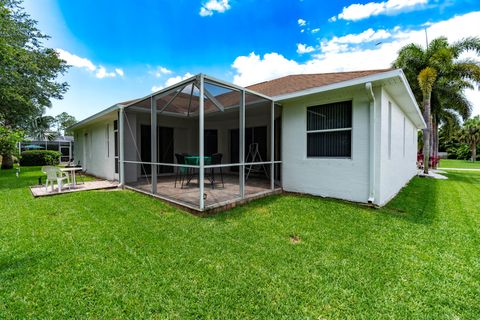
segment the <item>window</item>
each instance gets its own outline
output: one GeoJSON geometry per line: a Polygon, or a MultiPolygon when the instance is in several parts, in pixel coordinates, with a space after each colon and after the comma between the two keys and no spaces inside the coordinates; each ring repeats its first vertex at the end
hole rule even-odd
{"type": "Polygon", "coordinates": [[[392,147],[392,105],[390,101],[388,103],[388,159],[391,159],[392,147]]]}
{"type": "Polygon", "coordinates": [[[109,124],[106,125],[105,136],[105,141],[106,153],[106,157],[109,158],[110,156],[110,147],[109,130],[109,124]]]}
{"type": "Polygon", "coordinates": [[[316,157],[347,158],[351,157],[352,115],[352,101],[346,101],[335,103],[313,106],[307,108],[307,157],[316,157]]]}

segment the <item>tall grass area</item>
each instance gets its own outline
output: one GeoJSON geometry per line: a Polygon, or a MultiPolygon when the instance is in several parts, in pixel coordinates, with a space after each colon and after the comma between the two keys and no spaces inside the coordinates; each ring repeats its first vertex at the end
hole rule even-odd
{"type": "Polygon", "coordinates": [[[186,319],[190,318],[339,319],[354,318],[375,319],[379,318],[480,319],[480,172],[448,173],[449,181],[415,178],[386,208],[372,209],[359,205],[307,196],[283,195],[268,197],[217,215],[202,219],[172,207],[156,199],[129,191],[91,191],[33,199],[27,186],[37,183],[39,168],[23,169],[18,179],[13,171],[0,171],[0,318],[159,318],[186,319]]]}

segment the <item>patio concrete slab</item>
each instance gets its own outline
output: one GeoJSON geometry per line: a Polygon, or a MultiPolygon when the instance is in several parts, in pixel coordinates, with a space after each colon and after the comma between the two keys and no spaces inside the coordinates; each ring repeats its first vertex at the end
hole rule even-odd
{"type": "MultiPolygon", "coordinates": [[[[157,196],[167,201],[172,202],[191,209],[198,210],[199,202],[199,190],[197,180],[194,178],[189,184],[182,187],[179,181],[175,187],[175,176],[159,176],[157,183],[157,196]]],[[[245,202],[241,199],[239,181],[238,176],[224,175],[224,186],[217,179],[217,183],[213,189],[210,183],[205,182],[204,189],[204,198],[206,210],[220,207],[231,206],[229,205],[245,202]]],[[[271,191],[270,181],[265,179],[250,178],[245,184],[245,194],[246,198],[255,198],[278,192],[280,188],[271,191]]],[[[147,194],[151,193],[151,182],[147,179],[141,179],[134,183],[127,183],[126,186],[133,189],[147,194]]]]}
{"type": "Polygon", "coordinates": [[[119,183],[105,180],[97,180],[95,181],[88,181],[81,184],[77,184],[76,188],[68,189],[68,187],[63,187],[62,192],[58,192],[57,186],[56,185],[52,193],[50,186],[47,191],[44,185],[40,186],[34,186],[30,187],[31,192],[34,197],[50,196],[69,193],[84,191],[93,190],[108,189],[117,188],[119,183]]]}

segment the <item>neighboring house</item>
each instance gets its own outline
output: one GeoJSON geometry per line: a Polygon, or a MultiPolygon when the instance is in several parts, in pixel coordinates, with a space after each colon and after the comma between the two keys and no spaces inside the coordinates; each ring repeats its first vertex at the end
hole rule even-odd
{"type": "Polygon", "coordinates": [[[75,134],[75,162],[79,161],[88,173],[111,180],[118,180],[126,187],[143,192],[201,211],[232,204],[280,190],[323,196],[379,205],[385,205],[416,173],[417,131],[425,127],[423,117],[402,71],[389,69],[336,73],[292,75],[257,84],[244,88],[203,75],[196,76],[142,98],[117,104],[71,126],[75,134]],[[222,154],[222,162],[213,164],[211,154],[222,154]],[[194,155],[186,162],[181,162],[181,154],[194,155]],[[224,184],[219,180],[220,168],[225,179],[224,184]],[[190,183],[180,188],[182,178],[190,183]]]}
{"type": "Polygon", "coordinates": [[[64,163],[68,162],[73,158],[74,150],[74,141],[73,136],[61,136],[61,135],[52,140],[39,140],[28,138],[18,144],[19,153],[28,150],[46,150],[57,151],[61,153],[60,162],[64,163]]]}

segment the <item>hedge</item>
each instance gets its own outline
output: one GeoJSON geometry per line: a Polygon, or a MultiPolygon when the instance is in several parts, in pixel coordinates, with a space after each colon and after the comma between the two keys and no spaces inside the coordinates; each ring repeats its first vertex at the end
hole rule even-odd
{"type": "Polygon", "coordinates": [[[43,150],[32,150],[28,151],[24,151],[21,153],[20,166],[32,166],[53,165],[58,165],[60,160],[61,153],[57,151],[43,150]]]}

